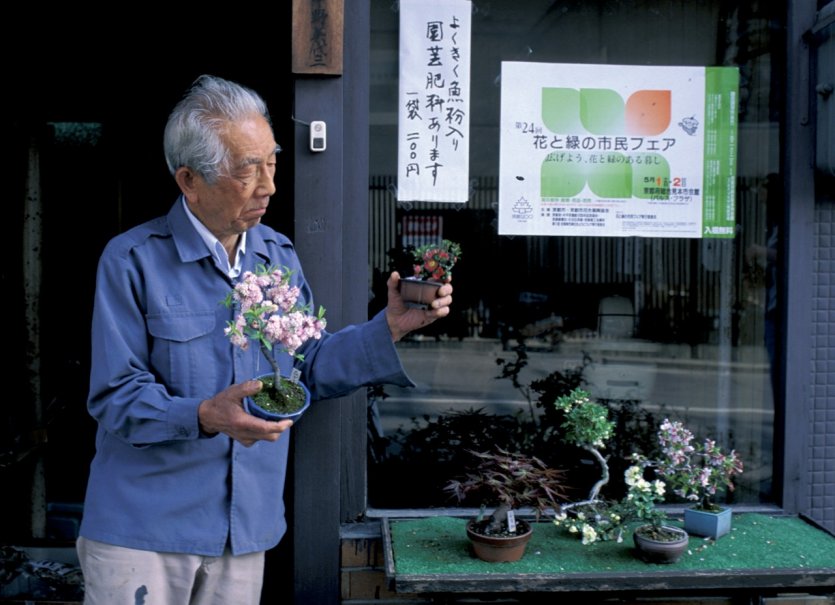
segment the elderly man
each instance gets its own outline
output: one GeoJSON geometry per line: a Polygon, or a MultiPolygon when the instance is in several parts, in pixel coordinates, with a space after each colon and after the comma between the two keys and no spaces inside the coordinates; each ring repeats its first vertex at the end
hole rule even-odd
{"type": "MultiPolygon", "coordinates": [[[[92,329],[92,367],[88,409],[98,426],[78,547],[88,604],[141,603],[242,605],[260,603],[264,552],[277,544],[286,530],[283,496],[291,421],[269,422],[245,413],[241,399],[258,392],[258,346],[244,351],[232,346],[223,331],[233,311],[220,304],[241,274],[260,265],[290,268],[302,302],[312,304],[312,295],[290,239],[260,223],[274,193],[277,146],[264,101],[253,91],[217,77],[201,76],[171,113],[164,133],[165,158],[181,192],[168,214],[119,235],[108,243],[99,262],[92,329]]],[[[406,334],[449,314],[452,286],[444,285],[428,309],[407,308],[398,292],[399,275],[393,272],[388,281],[388,306],[368,322],[345,328],[303,345],[303,362],[275,352],[285,375],[294,363],[315,401],[337,397],[371,384],[411,385],[392,344],[406,334]]]]}

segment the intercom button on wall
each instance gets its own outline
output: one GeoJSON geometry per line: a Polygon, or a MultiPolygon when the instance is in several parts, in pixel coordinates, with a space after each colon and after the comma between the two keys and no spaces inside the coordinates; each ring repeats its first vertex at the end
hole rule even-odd
{"type": "Polygon", "coordinates": [[[313,152],[320,152],[326,150],[326,123],[323,121],[312,121],[310,125],[310,150],[313,152]]]}

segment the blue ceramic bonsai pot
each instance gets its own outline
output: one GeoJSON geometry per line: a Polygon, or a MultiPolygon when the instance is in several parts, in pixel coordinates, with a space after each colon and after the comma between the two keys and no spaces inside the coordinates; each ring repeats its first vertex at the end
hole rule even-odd
{"type": "Polygon", "coordinates": [[[684,528],[689,534],[716,539],[730,532],[731,526],[732,510],[729,506],[718,512],[713,512],[692,508],[688,508],[684,510],[684,528]]]}
{"type": "Polygon", "coordinates": [[[271,373],[257,377],[264,385],[261,392],[252,397],[246,397],[243,402],[245,411],[257,417],[271,421],[289,420],[297,421],[309,407],[311,398],[308,388],[301,382],[293,383],[288,379],[282,378],[286,388],[292,388],[294,384],[301,388],[300,399],[297,405],[289,407],[285,404],[278,404],[274,402],[268,402],[264,398],[272,387],[275,376],[271,373]]]}

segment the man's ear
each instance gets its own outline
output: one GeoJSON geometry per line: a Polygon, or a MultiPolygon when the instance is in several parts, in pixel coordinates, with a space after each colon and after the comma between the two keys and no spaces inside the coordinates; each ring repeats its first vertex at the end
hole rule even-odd
{"type": "Polygon", "coordinates": [[[199,177],[197,175],[194,171],[187,167],[180,167],[175,173],[174,177],[181,191],[189,202],[195,202],[197,199],[197,181],[199,177]]]}

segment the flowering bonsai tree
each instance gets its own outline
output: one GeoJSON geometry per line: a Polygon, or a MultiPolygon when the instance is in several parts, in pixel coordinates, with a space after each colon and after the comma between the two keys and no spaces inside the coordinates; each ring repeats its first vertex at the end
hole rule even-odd
{"type": "Polygon", "coordinates": [[[629,523],[637,522],[642,524],[634,531],[640,531],[654,539],[663,541],[669,532],[664,525],[667,517],[663,510],[657,508],[656,504],[664,500],[665,484],[660,480],[649,481],[643,477],[644,469],[639,465],[632,465],[625,472],[624,476],[628,491],[624,498],[615,502],[589,501],[583,502],[570,517],[565,509],[555,516],[554,524],[580,536],[583,544],[612,540],[622,542],[629,523]]]}
{"type": "Polygon", "coordinates": [[[558,510],[561,500],[565,497],[564,470],[549,467],[540,459],[518,453],[512,453],[498,447],[492,452],[470,452],[480,460],[477,467],[462,478],[449,481],[444,489],[462,502],[469,494],[476,494],[496,506],[488,518],[479,517],[476,521],[478,532],[484,535],[507,535],[508,531],[508,512],[523,506],[533,507],[538,518],[550,507],[558,510]]]}
{"type": "Polygon", "coordinates": [[[659,460],[647,460],[639,456],[635,456],[636,460],[646,465],[654,466],[657,472],[667,483],[673,493],[687,500],[696,502],[696,508],[717,513],[721,509],[714,500],[716,495],[726,490],[734,491],[733,477],[743,472],[743,464],[735,449],[726,454],[713,439],[707,438],[700,442],[694,443],[694,434],[680,422],[665,419],[659,427],[658,438],[661,454],[659,460]]]}
{"type": "MultiPolygon", "coordinates": [[[[234,321],[228,321],[224,332],[234,345],[246,351],[251,341],[256,342],[273,370],[272,384],[265,383],[262,393],[277,400],[271,411],[294,411],[294,406],[286,403],[288,398],[299,391],[295,381],[281,376],[279,366],[273,354],[273,349],[276,345],[285,353],[300,360],[304,358],[297,350],[311,338],[319,339],[326,326],[325,311],[322,306],[316,315],[308,314],[309,306],[298,305],[299,287],[289,285],[293,271],[259,265],[254,272],[245,272],[223,302],[226,307],[235,307],[237,311],[234,321]]],[[[272,409],[262,401],[257,401],[263,408],[272,409]]]]}
{"type": "Polygon", "coordinates": [[[608,417],[608,409],[604,406],[591,400],[589,392],[579,388],[575,388],[569,394],[558,397],[553,405],[565,414],[560,426],[563,441],[586,450],[595,458],[600,466],[601,477],[592,487],[587,501],[596,501],[601,490],[609,482],[609,471],[607,458],[600,452],[605,446],[606,441],[612,437],[614,424],[608,417]]]}
{"type": "Polygon", "coordinates": [[[556,398],[553,406],[564,414],[560,426],[563,441],[586,450],[596,459],[600,469],[600,477],[593,485],[586,499],[564,505],[554,520],[555,525],[567,528],[569,532],[579,534],[584,544],[589,544],[597,540],[622,539],[622,529],[626,521],[625,511],[600,498],[601,489],[609,482],[610,476],[607,457],[602,453],[607,441],[613,436],[614,424],[608,417],[608,408],[592,400],[588,392],[580,388],[574,388],[568,394],[556,398]]]}
{"type": "Polygon", "coordinates": [[[400,293],[405,303],[409,306],[420,308],[428,308],[441,286],[452,280],[452,269],[461,257],[461,251],[460,244],[445,239],[438,243],[425,245],[415,249],[410,247],[413,275],[400,281],[400,293]]]}
{"type": "Polygon", "coordinates": [[[445,283],[451,281],[452,275],[452,269],[461,257],[461,248],[459,244],[446,239],[439,243],[429,244],[416,248],[413,253],[414,260],[413,273],[413,278],[420,280],[430,280],[445,283]]]}
{"type": "Polygon", "coordinates": [[[644,467],[638,464],[631,465],[623,474],[628,493],[620,500],[614,501],[600,497],[601,491],[608,483],[610,476],[607,457],[602,453],[607,441],[612,438],[615,425],[609,418],[607,408],[591,399],[589,393],[576,387],[567,395],[558,397],[553,404],[565,414],[560,426],[563,440],[586,450],[592,454],[600,466],[600,479],[593,484],[587,499],[565,504],[555,516],[554,524],[580,536],[583,544],[612,540],[622,542],[630,524],[641,523],[635,530],[658,540],[673,540],[681,535],[665,526],[666,514],[655,505],[664,500],[665,484],[660,480],[650,481],[644,478],[644,467]]]}

